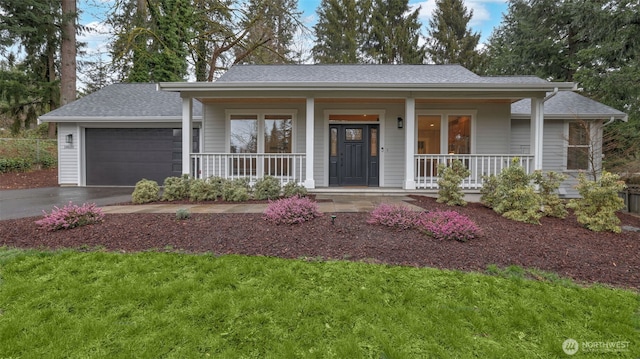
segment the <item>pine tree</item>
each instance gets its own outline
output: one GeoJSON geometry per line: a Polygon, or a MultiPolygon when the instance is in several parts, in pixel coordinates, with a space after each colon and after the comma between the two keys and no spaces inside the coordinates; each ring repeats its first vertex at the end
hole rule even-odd
{"type": "MultiPolygon", "coordinates": [[[[60,1],[52,0],[3,0],[0,4],[0,54],[6,54],[7,61],[0,80],[0,93],[4,99],[0,111],[9,114],[14,120],[13,130],[19,129],[23,126],[29,126],[39,114],[58,108],[60,101],[60,89],[58,69],[60,65],[58,54],[60,48],[61,34],[59,25],[62,21],[62,11],[60,1]]],[[[55,125],[50,125],[49,136],[55,135],[55,125]]]]}
{"type": "Polygon", "coordinates": [[[472,33],[468,25],[473,15],[473,11],[468,11],[464,5],[462,0],[437,0],[434,15],[430,23],[429,37],[427,50],[433,63],[438,64],[459,64],[473,71],[477,71],[480,66],[481,56],[477,49],[480,38],[480,33],[472,33]]]}
{"type": "Polygon", "coordinates": [[[191,38],[190,33],[194,10],[190,0],[119,0],[109,20],[117,35],[112,44],[112,55],[116,66],[120,71],[123,80],[131,82],[172,81],[180,81],[185,79],[187,74],[187,66],[188,44],[191,38]]]}
{"type": "Polygon", "coordinates": [[[408,0],[372,0],[370,7],[363,7],[363,13],[366,20],[362,33],[364,37],[361,47],[364,54],[364,62],[383,64],[420,64],[424,62],[426,50],[424,45],[419,45],[421,24],[418,20],[419,8],[409,13],[408,0]]]}
{"type": "Polygon", "coordinates": [[[315,62],[320,63],[342,63],[349,64],[358,62],[358,52],[359,46],[358,41],[359,33],[358,28],[362,21],[360,13],[355,0],[322,0],[317,12],[318,16],[318,21],[314,27],[315,39],[315,44],[312,51],[315,62]]]}

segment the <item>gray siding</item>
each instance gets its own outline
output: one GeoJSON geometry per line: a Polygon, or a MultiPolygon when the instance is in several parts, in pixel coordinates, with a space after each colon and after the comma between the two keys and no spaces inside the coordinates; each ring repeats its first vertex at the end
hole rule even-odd
{"type": "Polygon", "coordinates": [[[82,144],[79,127],[77,123],[58,123],[58,183],[61,185],[80,185],[79,180],[80,151],[82,144]],[[66,144],[66,137],[69,133],[73,135],[73,144],[66,144]]]}
{"type": "Polygon", "coordinates": [[[511,121],[510,154],[530,154],[530,120],[517,120],[515,119],[511,121]]]}
{"type": "MultiPolygon", "coordinates": [[[[405,110],[404,104],[395,104],[387,107],[385,112],[386,118],[383,124],[385,128],[385,138],[383,143],[384,163],[384,187],[403,187],[405,171],[405,145],[406,147],[405,135],[406,129],[397,129],[397,120],[398,114],[404,114],[405,110]]],[[[402,116],[406,120],[406,116],[402,116]]]]}

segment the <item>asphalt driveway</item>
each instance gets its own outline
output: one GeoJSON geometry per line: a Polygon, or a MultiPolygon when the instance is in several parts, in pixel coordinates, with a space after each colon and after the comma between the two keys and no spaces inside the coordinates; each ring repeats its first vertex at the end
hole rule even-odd
{"type": "Polygon", "coordinates": [[[4,190],[0,191],[0,220],[37,216],[41,216],[43,210],[49,212],[56,206],[60,207],[66,205],[71,201],[75,204],[81,205],[86,202],[96,203],[99,206],[109,205],[126,202],[130,202],[133,187],[52,187],[50,188],[42,188],[18,190],[4,190]]]}

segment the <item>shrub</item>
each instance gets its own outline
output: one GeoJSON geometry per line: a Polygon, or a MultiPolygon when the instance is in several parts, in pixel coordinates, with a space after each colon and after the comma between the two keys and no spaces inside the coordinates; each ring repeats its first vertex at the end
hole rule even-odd
{"type": "Polygon", "coordinates": [[[17,172],[25,172],[31,169],[32,165],[32,162],[26,159],[20,158],[0,158],[0,173],[17,172]]]}
{"type": "Polygon", "coordinates": [[[290,197],[298,196],[303,197],[307,195],[307,190],[304,186],[300,185],[295,182],[291,181],[293,182],[289,182],[283,186],[283,196],[287,198],[290,197]]]}
{"type": "Polygon", "coordinates": [[[164,186],[162,197],[162,201],[172,201],[181,200],[189,198],[190,191],[190,187],[192,179],[188,174],[185,174],[180,177],[167,177],[164,181],[164,186]]]}
{"type": "Polygon", "coordinates": [[[416,222],[415,227],[436,239],[455,240],[465,242],[470,239],[477,238],[480,234],[480,230],[478,226],[467,217],[454,211],[433,211],[435,212],[422,213],[416,222]]]}
{"type": "Polygon", "coordinates": [[[614,213],[624,207],[624,200],[618,197],[618,193],[624,189],[624,182],[620,180],[619,176],[604,171],[598,181],[591,181],[587,179],[585,175],[581,173],[578,178],[579,183],[576,187],[582,198],[570,200],[567,207],[574,209],[578,222],[593,231],[610,231],[616,233],[621,233],[620,221],[614,213]]]}
{"type": "Polygon", "coordinates": [[[142,179],[136,183],[134,191],[132,194],[132,202],[136,204],[140,204],[152,202],[159,200],[159,193],[160,189],[158,183],[152,180],[142,179]]]}
{"type": "Polygon", "coordinates": [[[221,195],[221,191],[216,187],[216,183],[212,183],[210,179],[195,179],[191,181],[189,192],[189,197],[190,201],[200,201],[215,200],[221,195]]]}
{"type": "MultiPolygon", "coordinates": [[[[496,182],[488,184],[495,187],[493,195],[485,196],[484,201],[490,203],[494,211],[509,219],[529,223],[539,224],[539,220],[544,214],[540,211],[541,205],[541,198],[535,191],[531,183],[533,179],[533,175],[528,175],[520,164],[518,158],[514,158],[508,168],[502,170],[497,177],[496,182]]],[[[483,195],[490,191],[488,189],[482,191],[483,195]]]]}
{"type": "Polygon", "coordinates": [[[322,215],[319,211],[317,203],[305,197],[297,197],[284,198],[270,202],[264,213],[264,219],[275,224],[296,224],[311,220],[322,215]]]}
{"type": "Polygon", "coordinates": [[[466,206],[466,202],[464,200],[464,195],[460,186],[463,180],[470,175],[470,171],[465,166],[461,160],[453,160],[450,166],[446,166],[443,164],[438,164],[438,170],[439,178],[438,183],[439,189],[437,203],[444,203],[451,206],[466,206]]]}
{"type": "Polygon", "coordinates": [[[399,229],[410,229],[414,228],[417,219],[421,212],[415,212],[408,207],[399,204],[397,205],[382,203],[375,208],[370,214],[367,223],[372,224],[378,224],[399,229]]]}
{"type": "Polygon", "coordinates": [[[566,176],[552,171],[544,173],[538,170],[534,172],[533,176],[534,182],[538,185],[539,193],[542,203],[542,210],[545,215],[560,218],[565,218],[567,214],[567,211],[563,202],[558,195],[557,191],[561,184],[566,178],[566,176]]]}
{"type": "Polygon", "coordinates": [[[104,215],[101,209],[94,203],[86,203],[81,206],[74,205],[72,202],[62,208],[54,207],[51,213],[47,214],[43,210],[44,218],[35,222],[37,225],[46,230],[53,231],[63,229],[70,229],[86,225],[102,222],[104,218],[104,215]]]}
{"type": "Polygon", "coordinates": [[[191,214],[188,209],[183,208],[176,210],[176,220],[185,220],[190,218],[191,216],[191,214]]]}
{"type": "Polygon", "coordinates": [[[492,209],[497,202],[497,190],[499,182],[498,177],[492,174],[488,176],[482,176],[483,184],[480,190],[481,196],[480,200],[482,204],[492,209]]]}
{"type": "Polygon", "coordinates": [[[222,198],[224,201],[237,202],[245,201],[249,200],[250,196],[249,187],[249,178],[239,178],[241,179],[225,180],[222,186],[222,198]]]}
{"type": "Polygon", "coordinates": [[[254,186],[254,198],[260,200],[271,199],[275,199],[280,197],[281,188],[280,181],[276,178],[272,176],[266,176],[257,180],[254,186]]]}

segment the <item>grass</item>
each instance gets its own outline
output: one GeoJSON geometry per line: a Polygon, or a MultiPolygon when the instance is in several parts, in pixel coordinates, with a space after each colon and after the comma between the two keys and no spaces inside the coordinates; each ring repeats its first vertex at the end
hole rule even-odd
{"type": "MultiPolygon", "coordinates": [[[[640,327],[639,294],[629,291],[595,286],[587,288],[555,281],[543,282],[525,279],[521,274],[496,276],[421,268],[397,267],[354,262],[289,260],[261,257],[194,255],[146,252],[130,254],[66,251],[54,252],[26,251],[0,248],[0,358],[80,357],[85,358],[180,358],[203,357],[230,358],[530,358],[563,357],[562,344],[567,337],[582,342],[630,342],[627,350],[616,353],[620,357],[638,357],[640,350],[638,331],[640,327]]],[[[581,351],[575,357],[605,357],[611,353],[581,351]]]]}

